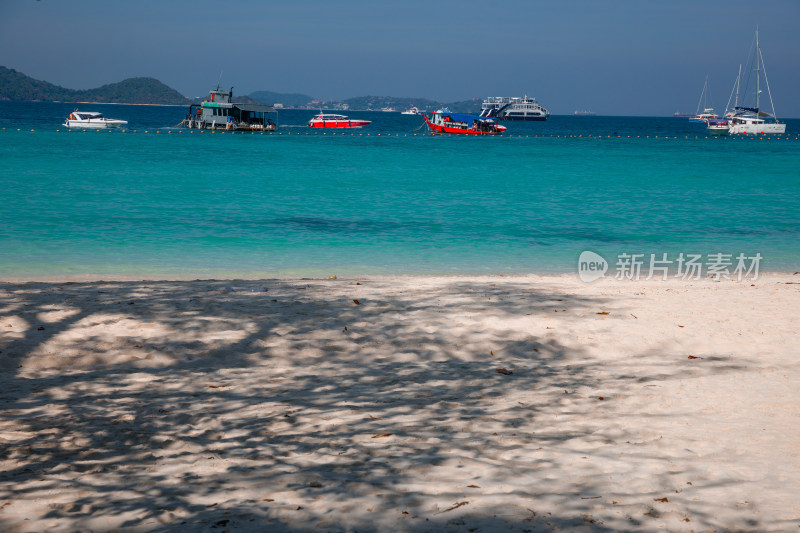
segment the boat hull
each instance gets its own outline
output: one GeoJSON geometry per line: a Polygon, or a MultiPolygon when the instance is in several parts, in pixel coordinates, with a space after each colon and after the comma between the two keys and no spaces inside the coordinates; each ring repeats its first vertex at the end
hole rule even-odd
{"type": "Polygon", "coordinates": [[[313,128],[359,128],[371,124],[371,121],[363,120],[349,120],[345,121],[311,121],[308,125],[313,128]]]}
{"type": "Polygon", "coordinates": [[[734,124],[730,129],[730,133],[735,134],[785,134],[786,124],[781,123],[777,124],[769,123],[771,124],[734,124]]]}
{"type": "Polygon", "coordinates": [[[77,129],[107,129],[118,128],[127,124],[127,121],[119,120],[79,120],[81,121],[67,119],[64,123],[65,127],[77,129]]]}
{"type": "Polygon", "coordinates": [[[548,116],[528,116],[524,117],[508,116],[501,116],[497,117],[494,117],[498,120],[507,121],[546,121],[548,116]]]}
{"type": "Polygon", "coordinates": [[[729,135],[730,131],[729,127],[724,126],[722,127],[708,127],[707,130],[708,134],[714,136],[725,136],[729,135]]]}
{"type": "Polygon", "coordinates": [[[215,122],[217,121],[206,122],[199,120],[188,119],[183,124],[189,129],[240,131],[255,131],[259,132],[266,131],[276,131],[278,127],[274,124],[241,123],[215,122]]]}

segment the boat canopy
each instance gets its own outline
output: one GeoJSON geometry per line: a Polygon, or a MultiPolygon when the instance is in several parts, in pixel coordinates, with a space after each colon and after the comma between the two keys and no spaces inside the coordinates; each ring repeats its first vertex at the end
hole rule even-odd
{"type": "Polygon", "coordinates": [[[440,113],[446,120],[449,116],[449,120],[455,122],[464,122],[471,125],[473,121],[488,122],[493,122],[493,120],[473,115],[441,111],[440,113]]]}
{"type": "Polygon", "coordinates": [[[273,106],[258,104],[243,104],[233,103],[231,107],[240,109],[241,111],[260,112],[268,112],[270,113],[275,112],[275,108],[273,106]]]}
{"type": "Polygon", "coordinates": [[[273,106],[259,104],[229,103],[203,102],[200,104],[193,104],[192,107],[199,105],[205,108],[216,108],[239,109],[240,111],[257,112],[264,112],[271,113],[276,112],[273,106]]]}

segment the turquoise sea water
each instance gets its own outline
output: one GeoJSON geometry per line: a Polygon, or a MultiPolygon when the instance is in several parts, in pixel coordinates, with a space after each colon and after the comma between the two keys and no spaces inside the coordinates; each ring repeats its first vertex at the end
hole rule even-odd
{"type": "Polygon", "coordinates": [[[800,270],[800,121],[789,120],[786,137],[705,139],[705,129],[682,118],[587,117],[553,116],[545,123],[507,123],[508,134],[500,138],[458,138],[423,135],[420,117],[351,111],[350,116],[372,119],[374,124],[353,132],[323,135],[302,127],[314,112],[286,111],[280,115],[281,135],[188,133],[169,128],[184,118],[185,107],[82,105],[82,109],[103,111],[107,116],[130,120],[128,132],[67,132],[60,124],[75,104],[0,103],[0,177],[0,278],[80,275],[168,277],[307,276],[378,274],[575,272],[578,255],[587,248],[605,256],[612,264],[619,253],[762,254],[761,270],[800,270]]]}

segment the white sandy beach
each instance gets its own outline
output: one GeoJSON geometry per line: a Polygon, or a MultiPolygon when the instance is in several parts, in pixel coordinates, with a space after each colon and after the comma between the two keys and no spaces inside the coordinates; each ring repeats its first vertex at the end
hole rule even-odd
{"type": "Polygon", "coordinates": [[[0,283],[0,531],[143,531],[694,531],[800,531],[800,275],[768,274],[753,282],[603,280],[586,285],[573,276],[424,277],[334,280],[47,282],[0,283]]]}

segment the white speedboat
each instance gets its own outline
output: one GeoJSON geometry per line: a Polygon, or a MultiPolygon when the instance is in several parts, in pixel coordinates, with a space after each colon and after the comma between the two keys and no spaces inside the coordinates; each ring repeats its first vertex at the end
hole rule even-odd
{"type": "Polygon", "coordinates": [[[401,112],[401,114],[406,115],[416,115],[420,114],[418,108],[412,106],[410,109],[401,112]]]}
{"type": "Polygon", "coordinates": [[[64,121],[64,126],[69,128],[88,129],[100,129],[117,128],[127,124],[128,122],[123,120],[107,118],[103,117],[102,113],[81,111],[76,110],[64,121]]]}
{"type": "Polygon", "coordinates": [[[716,136],[725,136],[729,135],[730,131],[730,125],[727,120],[713,119],[709,119],[707,123],[707,131],[709,135],[716,136]]]}

